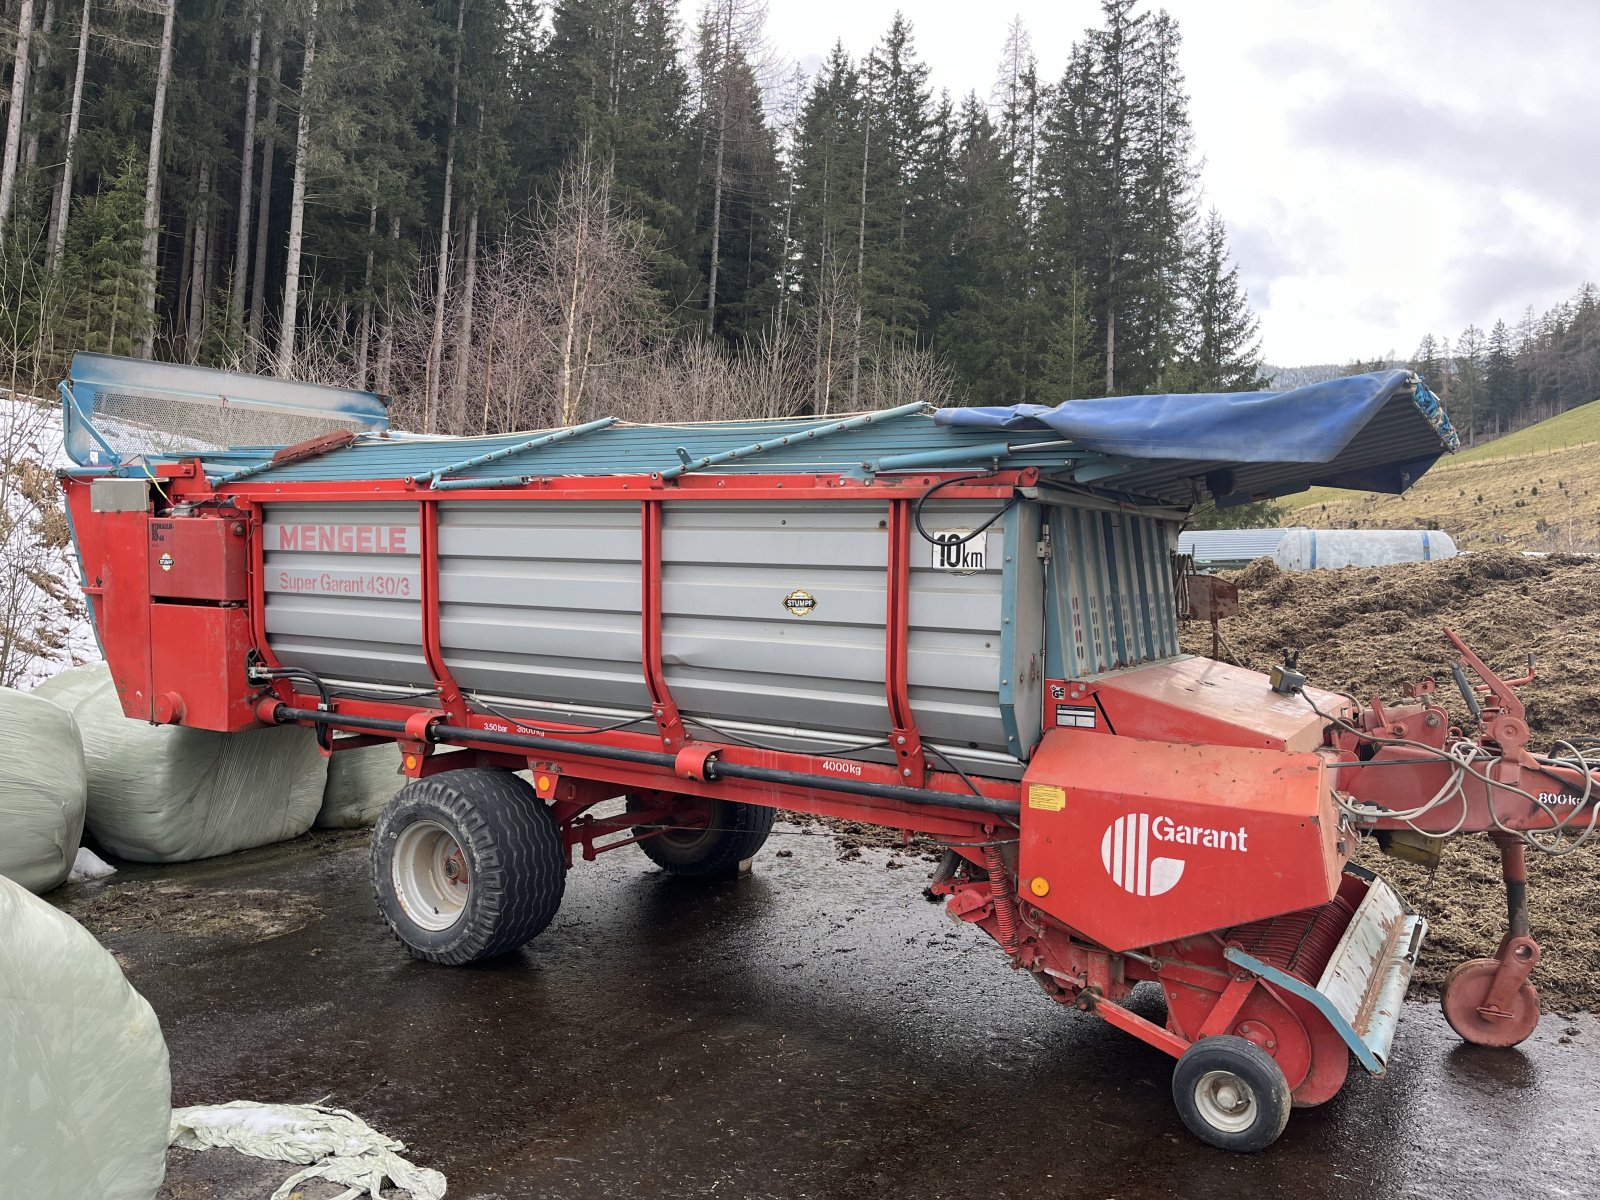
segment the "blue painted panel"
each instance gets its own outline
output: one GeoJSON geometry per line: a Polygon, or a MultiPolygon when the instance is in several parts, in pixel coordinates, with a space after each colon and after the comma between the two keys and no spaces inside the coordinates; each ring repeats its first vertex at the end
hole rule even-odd
{"type": "Polygon", "coordinates": [[[1176,521],[1138,514],[1053,505],[1047,509],[1051,551],[1047,574],[1046,664],[1051,678],[1081,679],[1114,669],[1173,656],[1178,653],[1178,622],[1170,559],[1177,532],[1176,521]]]}

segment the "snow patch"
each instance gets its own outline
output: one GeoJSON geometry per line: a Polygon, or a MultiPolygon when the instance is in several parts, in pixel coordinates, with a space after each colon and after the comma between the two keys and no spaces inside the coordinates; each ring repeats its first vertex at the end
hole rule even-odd
{"type": "Polygon", "coordinates": [[[64,451],[60,408],[48,402],[8,395],[0,399],[0,576],[0,681],[26,691],[68,667],[101,659],[101,655],[80,587],[78,562],[70,542],[64,539],[65,511],[54,477],[57,468],[74,466],[64,451]]]}

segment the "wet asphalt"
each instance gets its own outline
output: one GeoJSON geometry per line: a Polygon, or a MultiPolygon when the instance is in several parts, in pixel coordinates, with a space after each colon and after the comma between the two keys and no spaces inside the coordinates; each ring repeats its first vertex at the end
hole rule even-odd
{"type": "MultiPolygon", "coordinates": [[[[160,1016],[171,1053],[175,1105],[245,1099],[336,1104],[406,1142],[413,1160],[446,1173],[451,1200],[619,1197],[1119,1197],[1471,1198],[1600,1196],[1600,1019],[1549,1015],[1523,1048],[1494,1052],[1460,1045],[1431,1004],[1409,1004],[1387,1080],[1359,1076],[1327,1106],[1296,1112],[1276,1146],[1248,1158],[1210,1150],[1187,1135],[1169,1102],[1169,1060],[1087,1015],[1058,1009],[970,928],[956,926],[920,894],[929,863],[876,849],[844,862],[832,835],[781,825],[747,877],[711,883],[674,881],[629,848],[573,870],[560,917],[531,947],[490,965],[457,970],[414,963],[389,937],[372,906],[361,837],[320,838],[181,867],[138,868],[118,878],[181,878],[193,905],[253,890],[269,909],[285,896],[309,900],[318,914],[301,928],[256,941],[151,928],[101,934],[160,1016]]],[[[264,1200],[290,1169],[218,1152],[171,1152],[165,1200],[264,1200]]],[[[311,1184],[304,1200],[337,1193],[311,1184]]]]}

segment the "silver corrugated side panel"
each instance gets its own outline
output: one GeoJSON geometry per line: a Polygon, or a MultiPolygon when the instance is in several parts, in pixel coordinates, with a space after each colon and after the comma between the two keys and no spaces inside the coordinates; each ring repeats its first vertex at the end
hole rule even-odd
{"type": "Polygon", "coordinates": [[[432,681],[421,650],[419,513],[416,504],[272,504],[264,511],[266,624],[269,643],[281,661],[336,680],[430,687],[432,681]]]}
{"type": "MultiPolygon", "coordinates": [[[[871,502],[668,502],[663,513],[663,665],[670,691],[684,716],[772,731],[764,742],[802,749],[885,738],[891,730],[885,690],[888,506],[871,502]]],[[[440,631],[446,663],[462,688],[523,709],[553,709],[582,724],[650,711],[641,665],[640,511],[637,502],[551,503],[447,501],[439,505],[440,631]]],[[[1038,741],[1044,641],[1044,589],[1039,506],[1019,502],[964,547],[952,549],[913,534],[907,674],[913,710],[925,740],[1023,760],[1038,741]]],[[[413,505],[270,505],[267,518],[268,631],[279,658],[335,680],[413,687],[431,682],[420,651],[417,514],[413,505]]],[[[1002,506],[936,502],[927,505],[923,524],[936,539],[963,536],[996,516],[1002,506]]]]}
{"type": "Polygon", "coordinates": [[[1047,595],[1047,659],[1051,676],[1079,680],[1105,671],[1176,655],[1179,651],[1171,555],[1176,542],[1178,522],[1126,512],[1052,506],[1047,510],[1051,546],[1047,595]]]}
{"type": "Polygon", "coordinates": [[[522,503],[442,502],[439,521],[441,640],[446,664],[461,688],[500,696],[643,711],[651,707],[641,668],[640,505],[635,502],[591,503],[522,503]]]}
{"type": "Polygon", "coordinates": [[[663,526],[663,663],[669,689],[683,712],[713,720],[733,718],[844,733],[886,733],[890,724],[884,687],[887,544],[885,507],[879,504],[806,503],[674,503],[666,507],[663,526]]]}
{"type": "MultiPolygon", "coordinates": [[[[668,685],[683,712],[712,720],[746,720],[855,735],[883,736],[890,725],[884,690],[887,547],[887,509],[882,503],[788,503],[742,505],[678,503],[667,506],[663,540],[664,608],[663,651],[668,685]]],[[[1001,664],[1004,651],[1017,652],[1004,623],[1005,527],[998,524],[969,547],[962,571],[936,567],[939,549],[913,532],[908,665],[911,700],[921,734],[927,739],[1004,753],[1009,745],[1000,698],[1001,679],[1027,678],[1040,647],[1021,653],[1022,671],[1001,664]]],[[[930,533],[974,530],[993,515],[997,506],[980,509],[934,503],[923,516],[930,533]]],[[[1042,606],[1037,589],[1024,602],[1042,606]]]]}

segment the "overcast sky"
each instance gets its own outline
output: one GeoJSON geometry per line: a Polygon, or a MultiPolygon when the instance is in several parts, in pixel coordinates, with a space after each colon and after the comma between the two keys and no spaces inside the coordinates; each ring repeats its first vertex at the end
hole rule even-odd
{"type": "MultiPolygon", "coordinates": [[[[1407,357],[1425,331],[1453,338],[1469,323],[1515,322],[1530,303],[1541,311],[1600,274],[1600,143],[1599,0],[1173,0],[1167,6],[1179,21],[1206,206],[1217,206],[1230,228],[1233,251],[1261,322],[1267,359],[1282,366],[1395,354],[1407,357]]],[[[857,58],[877,41],[899,8],[912,20],[918,54],[931,68],[933,87],[989,96],[1011,17],[1023,17],[1044,79],[1058,80],[1073,41],[1098,20],[1098,0],[958,0],[769,0],[768,34],[779,54],[813,72],[836,38],[857,58]]]]}

